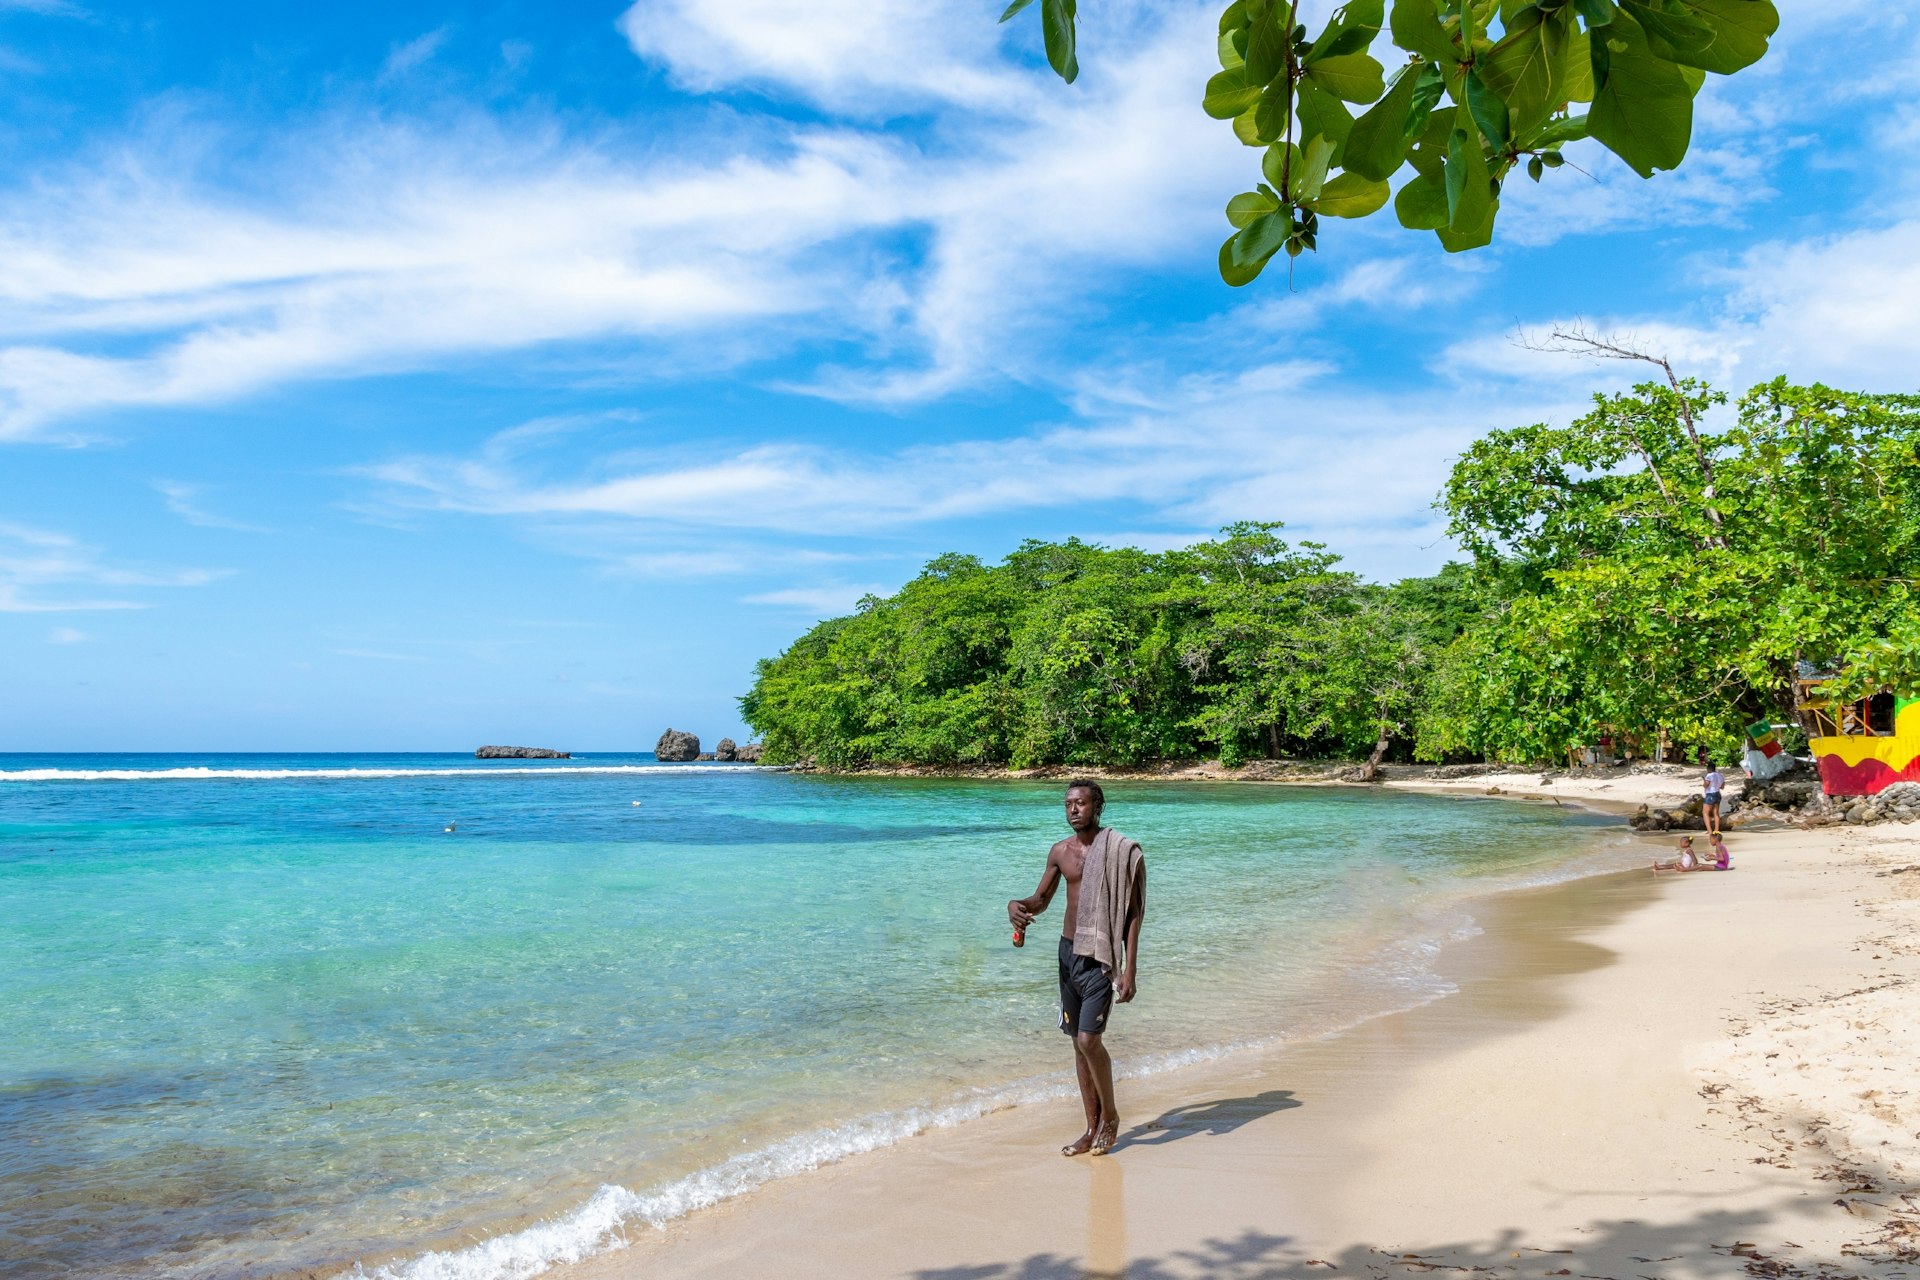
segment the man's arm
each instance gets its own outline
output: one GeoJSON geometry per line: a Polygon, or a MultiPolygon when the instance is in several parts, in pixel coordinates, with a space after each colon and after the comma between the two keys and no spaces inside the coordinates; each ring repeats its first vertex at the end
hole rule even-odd
{"type": "Polygon", "coordinates": [[[1063,879],[1054,851],[1050,850],[1044,871],[1036,891],[1027,898],[1010,900],[1007,907],[1009,919],[1015,927],[1023,930],[1029,926],[1034,918],[1045,911],[1063,879]]]}
{"type": "Polygon", "coordinates": [[[1143,857],[1136,870],[1125,929],[1126,941],[1124,964],[1115,981],[1116,1000],[1120,1003],[1129,1002],[1137,992],[1137,964],[1140,934],[1144,916],[1145,886],[1145,866],[1143,857]]]}

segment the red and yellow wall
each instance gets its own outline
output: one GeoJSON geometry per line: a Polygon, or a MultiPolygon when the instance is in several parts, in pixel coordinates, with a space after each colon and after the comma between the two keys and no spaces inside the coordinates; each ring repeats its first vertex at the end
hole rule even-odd
{"type": "Polygon", "coordinates": [[[1898,700],[1895,707],[1894,732],[1891,736],[1846,735],[1812,738],[1808,744],[1816,759],[1824,792],[1829,795],[1863,795],[1877,793],[1893,783],[1903,781],[1920,781],[1920,698],[1898,700]]]}

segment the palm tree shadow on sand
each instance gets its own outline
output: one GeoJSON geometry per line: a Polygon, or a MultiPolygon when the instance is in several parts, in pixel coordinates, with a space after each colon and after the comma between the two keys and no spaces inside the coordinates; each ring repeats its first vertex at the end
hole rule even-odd
{"type": "Polygon", "coordinates": [[[1121,1135],[1116,1150],[1132,1145],[1162,1145],[1192,1136],[1229,1134],[1254,1120],[1304,1105],[1291,1090],[1270,1090],[1250,1097],[1220,1099],[1177,1107],[1148,1122],[1136,1126],[1121,1135]]]}

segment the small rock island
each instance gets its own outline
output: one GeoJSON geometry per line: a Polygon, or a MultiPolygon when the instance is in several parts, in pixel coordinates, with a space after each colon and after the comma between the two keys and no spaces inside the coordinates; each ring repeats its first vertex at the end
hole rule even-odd
{"type": "Polygon", "coordinates": [[[487,745],[476,749],[474,756],[480,759],[570,759],[572,753],[542,748],[511,746],[487,745]]]}
{"type": "Polygon", "coordinates": [[[684,762],[696,760],[700,753],[700,740],[696,735],[669,727],[658,739],[655,750],[656,759],[663,762],[684,762]]]}

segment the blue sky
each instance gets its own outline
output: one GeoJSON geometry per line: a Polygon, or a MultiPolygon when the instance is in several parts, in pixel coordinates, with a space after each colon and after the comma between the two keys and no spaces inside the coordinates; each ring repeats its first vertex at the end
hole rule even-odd
{"type": "Polygon", "coordinates": [[[1510,186],[1496,248],[1456,257],[1385,219],[1325,226],[1319,256],[1233,292],[1213,272],[1225,198],[1251,185],[1258,160],[1196,106],[1212,61],[1213,5],[1085,0],[1080,82],[1064,87],[1039,65],[1037,22],[994,23],[998,0],[643,0],[636,4],[133,6],[0,0],[0,750],[440,750],[505,740],[589,751],[647,748],[665,725],[741,737],[736,705],[757,658],[947,549],[997,558],[1029,536],[1174,546],[1241,518],[1280,519],[1379,579],[1435,569],[1450,552],[1430,504],[1452,456],[1485,429],[1569,416],[1626,371],[1525,350],[1514,337],[1577,318],[1669,353],[1684,369],[1737,389],[1779,373],[1864,389],[1913,390],[1920,231],[1913,204],[1920,32],[1894,5],[1787,0],[1772,56],[1703,92],[1687,167],[1644,183],[1591,145],[1545,183],[1510,186]]]}

